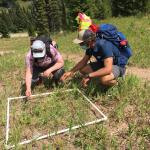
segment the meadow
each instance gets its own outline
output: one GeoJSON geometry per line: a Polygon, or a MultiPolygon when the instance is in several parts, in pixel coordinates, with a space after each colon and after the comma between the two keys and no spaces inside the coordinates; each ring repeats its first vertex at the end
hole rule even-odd
{"type": "MultiPolygon", "coordinates": [[[[58,149],[71,150],[76,149],[93,150],[112,149],[144,150],[148,150],[150,147],[150,81],[146,81],[134,75],[127,75],[124,80],[121,78],[118,85],[111,88],[106,91],[95,81],[91,82],[87,90],[80,85],[81,79],[77,73],[76,77],[65,84],[58,87],[49,85],[46,86],[42,85],[34,89],[33,94],[54,91],[59,91],[72,88],[79,88],[87,96],[107,115],[108,121],[87,127],[84,127],[78,130],[65,134],[39,141],[33,141],[32,143],[25,146],[16,146],[16,149],[58,149]]],[[[32,100],[25,103],[22,101],[15,101],[12,105],[12,110],[11,115],[14,120],[11,121],[12,128],[9,142],[16,144],[23,138],[29,138],[39,131],[42,133],[49,132],[66,126],[69,127],[73,125],[95,117],[89,110],[88,107],[80,96],[76,94],[64,95],[61,94],[43,99],[32,100]]],[[[15,54],[8,54],[0,57],[0,119],[0,149],[4,149],[5,137],[6,111],[7,98],[21,95],[21,88],[24,82],[25,67],[25,63],[24,59],[30,45],[30,41],[28,37],[20,38],[0,39],[0,51],[15,51],[15,54]]],[[[133,66],[137,67],[150,69],[150,24],[150,16],[141,17],[113,18],[106,20],[94,21],[97,23],[111,23],[116,25],[120,31],[122,31],[127,37],[133,50],[133,56],[129,62],[129,66],[133,66]]],[[[74,32],[69,33],[57,34],[53,34],[52,38],[56,40],[59,46],[59,51],[63,54],[65,61],[65,69],[68,70],[75,64],[75,61],[80,59],[84,53],[79,46],[72,43],[72,41],[78,33],[74,32]],[[69,56],[73,56],[73,60],[69,59],[69,56]]]]}

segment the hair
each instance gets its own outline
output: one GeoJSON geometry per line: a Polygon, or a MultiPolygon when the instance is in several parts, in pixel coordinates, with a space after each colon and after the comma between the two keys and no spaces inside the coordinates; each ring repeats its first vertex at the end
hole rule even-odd
{"type": "Polygon", "coordinates": [[[30,37],[30,45],[34,44],[33,43],[36,39],[36,37],[30,37]]]}
{"type": "Polygon", "coordinates": [[[96,33],[94,33],[94,32],[90,30],[91,32],[90,36],[85,42],[93,41],[94,42],[96,38],[96,33]]]}

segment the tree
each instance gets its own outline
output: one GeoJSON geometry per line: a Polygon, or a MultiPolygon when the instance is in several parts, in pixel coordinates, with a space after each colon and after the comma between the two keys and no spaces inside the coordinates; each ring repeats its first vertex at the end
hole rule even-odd
{"type": "Polygon", "coordinates": [[[32,16],[32,7],[30,8],[28,8],[26,13],[27,15],[27,19],[28,17],[27,22],[27,28],[28,34],[29,36],[34,37],[36,35],[35,30],[35,21],[32,16]]]}
{"type": "Polygon", "coordinates": [[[149,0],[126,0],[127,1],[121,0],[112,0],[112,5],[113,15],[116,16],[120,16],[118,15],[125,16],[135,15],[138,14],[140,12],[145,12],[146,8],[146,6],[149,0]]]}
{"type": "Polygon", "coordinates": [[[46,11],[46,5],[45,0],[33,0],[33,11],[32,9],[34,20],[35,18],[35,24],[38,35],[46,34],[48,35],[50,34],[49,31],[48,19],[46,11]]]}
{"type": "Polygon", "coordinates": [[[50,31],[60,31],[62,23],[61,20],[61,14],[59,2],[58,0],[45,0],[46,6],[46,13],[48,18],[48,22],[50,31]]]}
{"type": "Polygon", "coordinates": [[[14,9],[15,13],[15,18],[14,16],[15,21],[14,21],[17,28],[17,31],[24,31],[24,29],[27,29],[27,23],[26,25],[27,21],[26,11],[23,7],[22,9],[18,3],[16,3],[16,5],[14,9]]]}
{"type": "Polygon", "coordinates": [[[2,36],[2,38],[8,38],[9,36],[9,31],[7,27],[7,25],[5,21],[5,19],[4,21],[1,14],[0,17],[0,32],[2,36]]]}
{"type": "Polygon", "coordinates": [[[67,20],[69,24],[70,29],[77,29],[78,24],[77,23],[75,19],[76,18],[78,13],[80,12],[84,12],[86,13],[88,9],[89,6],[88,5],[87,0],[74,0],[76,1],[72,0],[65,0],[66,5],[67,9],[67,14],[68,14],[67,16],[67,20]]]}
{"type": "Polygon", "coordinates": [[[62,14],[61,15],[61,21],[63,25],[62,28],[66,30],[68,29],[67,15],[66,7],[65,0],[60,0],[60,4],[62,4],[60,6],[62,14]]]}

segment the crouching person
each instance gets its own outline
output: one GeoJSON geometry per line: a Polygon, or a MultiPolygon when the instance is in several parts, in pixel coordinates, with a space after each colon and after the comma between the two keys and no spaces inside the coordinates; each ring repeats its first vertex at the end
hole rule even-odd
{"type": "Polygon", "coordinates": [[[26,56],[26,72],[25,77],[26,91],[25,93],[27,97],[30,97],[31,95],[31,85],[34,84],[34,85],[38,84],[41,80],[41,76],[55,81],[55,82],[59,82],[61,77],[64,73],[64,67],[63,69],[64,63],[63,59],[62,57],[56,48],[50,44],[48,45],[41,40],[38,39],[38,40],[33,41],[33,42],[29,51],[26,56]]]}
{"type": "Polygon", "coordinates": [[[117,78],[123,76],[125,72],[125,66],[127,63],[127,59],[124,59],[124,57],[120,52],[118,48],[108,40],[96,38],[96,34],[93,31],[89,30],[83,30],[79,32],[78,37],[78,38],[74,40],[74,43],[78,44],[85,50],[85,54],[81,61],[76,64],[72,69],[64,74],[61,78],[62,82],[70,77],[72,77],[78,70],[82,75],[83,73],[84,77],[82,81],[83,86],[85,87],[87,86],[89,81],[93,78],[99,78],[100,81],[102,85],[107,86],[112,86],[116,84],[117,82],[117,78]],[[93,62],[88,63],[89,59],[90,61],[91,56],[94,56],[96,60],[97,61],[93,62]]]}

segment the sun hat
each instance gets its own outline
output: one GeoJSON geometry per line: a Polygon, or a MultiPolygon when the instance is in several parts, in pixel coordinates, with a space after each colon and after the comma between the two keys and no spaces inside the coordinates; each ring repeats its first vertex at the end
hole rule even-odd
{"type": "Polygon", "coordinates": [[[79,31],[78,36],[77,38],[72,41],[76,44],[79,44],[83,42],[87,42],[94,39],[96,36],[96,34],[90,30],[88,28],[87,30],[83,30],[79,31]]]}
{"type": "Polygon", "coordinates": [[[41,58],[45,56],[46,52],[46,48],[44,42],[43,42],[40,40],[35,40],[31,46],[31,51],[33,55],[34,58],[41,58]]]}

